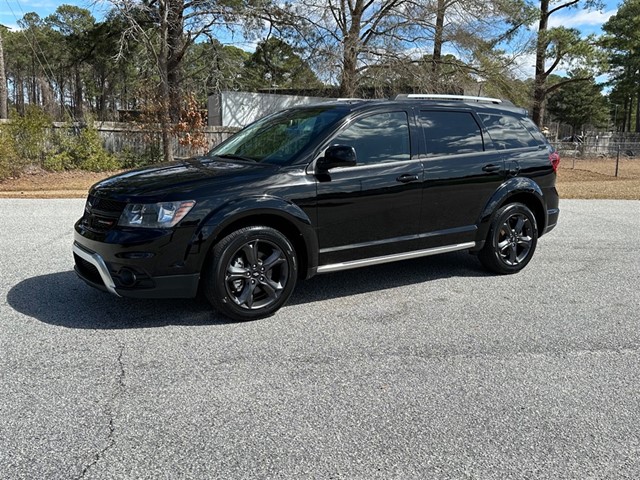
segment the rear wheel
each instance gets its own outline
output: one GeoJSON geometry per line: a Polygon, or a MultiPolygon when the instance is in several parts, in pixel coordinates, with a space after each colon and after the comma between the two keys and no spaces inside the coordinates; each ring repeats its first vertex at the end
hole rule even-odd
{"type": "Polygon", "coordinates": [[[491,223],[487,239],[483,248],[479,254],[479,259],[484,266],[491,271],[502,274],[511,274],[522,270],[530,261],[535,251],[538,237],[538,231],[535,217],[531,211],[526,205],[519,203],[513,203],[501,207],[496,213],[491,223]]]}
{"type": "Polygon", "coordinates": [[[251,320],[269,316],[283,306],[290,296],[295,286],[298,273],[296,254],[292,245],[286,237],[275,229],[264,226],[255,226],[240,229],[223,238],[214,248],[204,275],[204,291],[209,301],[218,311],[235,320],[251,320]]]}

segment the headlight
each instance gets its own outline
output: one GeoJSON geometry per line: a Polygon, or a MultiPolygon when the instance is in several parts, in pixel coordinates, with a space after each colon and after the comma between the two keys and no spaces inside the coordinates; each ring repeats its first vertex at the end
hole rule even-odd
{"type": "Polygon", "coordinates": [[[118,226],[152,228],[170,228],[177,224],[192,209],[196,202],[192,200],[186,201],[164,202],[153,204],[128,204],[121,215],[118,224],[118,226]]]}

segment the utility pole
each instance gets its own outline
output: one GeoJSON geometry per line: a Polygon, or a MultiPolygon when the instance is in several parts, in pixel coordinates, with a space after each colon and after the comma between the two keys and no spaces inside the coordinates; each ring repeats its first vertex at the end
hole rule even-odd
{"type": "Polygon", "coordinates": [[[8,93],[7,90],[7,84],[5,70],[4,56],[2,40],[2,28],[5,28],[0,25],[0,91],[0,119],[5,119],[8,117],[7,102],[8,93]]]}

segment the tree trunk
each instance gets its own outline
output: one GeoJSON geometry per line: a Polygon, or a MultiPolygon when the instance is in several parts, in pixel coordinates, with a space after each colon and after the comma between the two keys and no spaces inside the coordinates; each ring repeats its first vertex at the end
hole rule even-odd
{"type": "MultiPolygon", "coordinates": [[[[360,49],[360,41],[361,19],[362,13],[358,10],[354,10],[351,16],[351,26],[344,36],[343,66],[339,91],[340,97],[351,98],[357,96],[357,69],[358,53],[360,49]]],[[[356,8],[362,7],[361,2],[357,2],[356,8]]]]}
{"type": "Polygon", "coordinates": [[[4,56],[2,40],[2,36],[0,33],[0,119],[4,119],[8,118],[8,111],[7,107],[8,97],[8,93],[6,77],[5,71],[4,56]]]}
{"type": "Polygon", "coordinates": [[[59,110],[60,118],[64,120],[66,119],[65,102],[65,95],[66,83],[63,77],[62,77],[57,80],[58,85],[59,103],[59,110]]]}
{"type": "Polygon", "coordinates": [[[635,131],[636,133],[640,133],[640,86],[637,92],[636,107],[636,120],[635,131]]]}
{"type": "Polygon", "coordinates": [[[438,0],[437,5],[436,21],[434,35],[434,41],[432,61],[432,71],[434,74],[434,80],[437,80],[442,56],[443,37],[444,29],[444,21],[446,9],[446,0],[438,0]]]}
{"type": "Polygon", "coordinates": [[[25,93],[24,88],[25,90],[24,80],[21,76],[14,79],[16,83],[15,87],[15,103],[17,112],[22,116],[25,112],[25,93]]]}
{"type": "Polygon", "coordinates": [[[548,44],[545,35],[548,28],[549,8],[549,0],[541,0],[540,9],[540,14],[539,26],[536,45],[536,52],[535,73],[533,99],[532,119],[537,126],[541,128],[544,116],[544,103],[546,95],[545,82],[546,84],[546,72],[545,68],[546,58],[546,52],[548,44]]]}
{"type": "Polygon", "coordinates": [[[75,107],[74,114],[76,120],[83,120],[83,88],[81,76],[79,67],[75,67],[75,72],[74,98],[75,107]]]}
{"type": "Polygon", "coordinates": [[[630,132],[632,131],[632,115],[634,99],[635,99],[634,95],[632,93],[629,98],[629,102],[627,114],[627,131],[630,132]]]}
{"type": "Polygon", "coordinates": [[[42,103],[43,110],[48,114],[53,117],[55,116],[55,104],[54,95],[53,91],[46,78],[42,77],[38,78],[39,89],[41,93],[42,103]]]}
{"type": "Polygon", "coordinates": [[[171,95],[171,91],[169,83],[168,67],[169,61],[169,29],[170,9],[169,0],[160,1],[160,11],[161,15],[160,28],[160,48],[158,58],[158,63],[160,78],[160,86],[159,111],[164,162],[169,162],[173,161],[172,135],[170,111],[171,95]]]}
{"type": "Polygon", "coordinates": [[[180,119],[182,107],[182,81],[183,77],[182,72],[182,61],[184,53],[184,0],[168,0],[167,25],[167,78],[169,90],[169,115],[172,123],[178,123],[180,119]]]}

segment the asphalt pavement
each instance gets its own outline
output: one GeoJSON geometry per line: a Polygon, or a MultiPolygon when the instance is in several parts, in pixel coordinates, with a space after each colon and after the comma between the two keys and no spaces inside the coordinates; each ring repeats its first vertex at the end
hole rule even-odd
{"type": "Polygon", "coordinates": [[[534,259],[522,273],[512,276],[488,276],[470,254],[458,253],[319,276],[299,284],[289,304],[272,318],[246,323],[229,322],[211,311],[205,303],[191,300],[137,300],[116,298],[90,288],[74,276],[71,250],[73,223],[83,210],[83,200],[0,200],[0,479],[144,479],[149,478],[298,479],[640,479],[640,201],[562,201],[559,227],[540,240],[534,259]]]}

